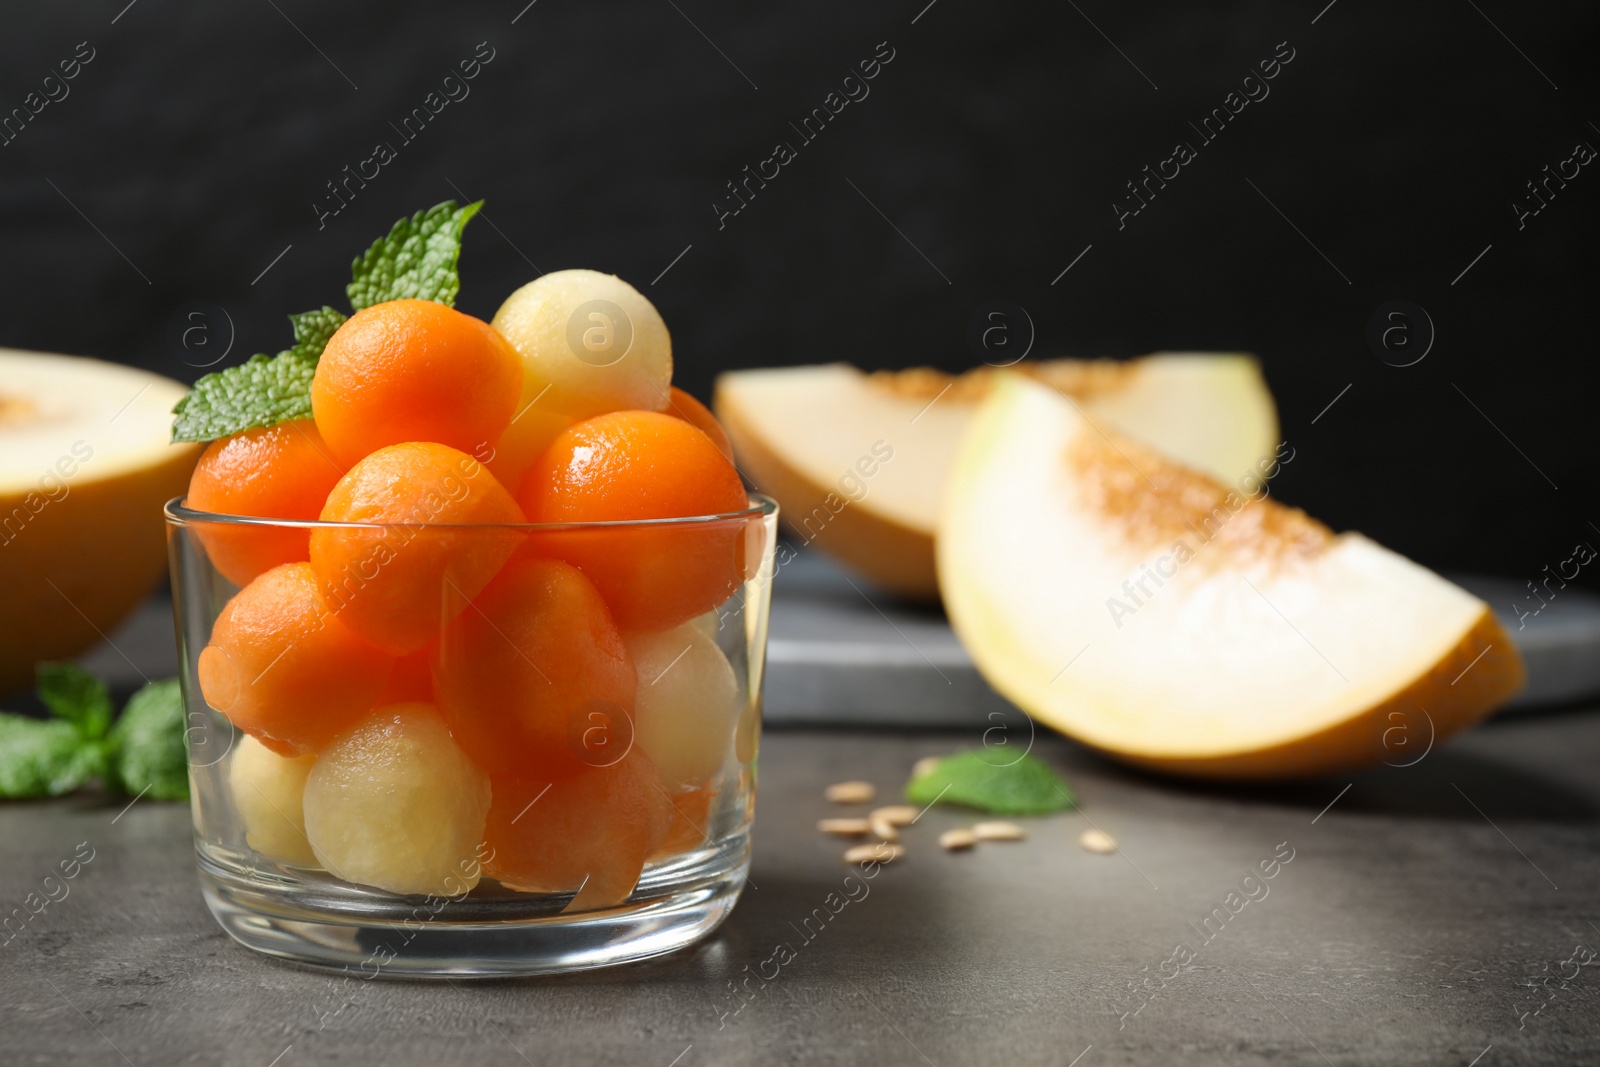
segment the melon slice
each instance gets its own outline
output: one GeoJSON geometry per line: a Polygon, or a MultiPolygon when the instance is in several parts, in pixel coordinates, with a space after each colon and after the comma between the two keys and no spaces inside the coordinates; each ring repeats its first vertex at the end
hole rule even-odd
{"type": "MultiPolygon", "coordinates": [[[[733,444],[740,468],[760,489],[776,498],[793,533],[902,595],[925,599],[937,596],[934,539],[944,487],[959,442],[978,402],[989,392],[998,373],[987,366],[956,376],[925,368],[869,374],[844,364],[730,372],[718,378],[713,402],[733,444]]],[[[1160,354],[1126,362],[1058,360],[1013,368],[1069,396],[1095,423],[1133,435],[1167,456],[1232,483],[1273,450],[1278,438],[1274,405],[1254,359],[1244,355],[1160,354]]]]}
{"type": "Polygon", "coordinates": [[[188,388],[167,378],[97,360],[0,349],[0,604],[0,692],[30,681],[36,660],[69,658],[96,643],[151,591],[167,566],[162,504],[184,492],[200,446],[169,444],[173,406],[188,388]]]}
{"type": "Polygon", "coordinates": [[[1072,737],[1125,762],[1191,776],[1285,779],[1348,770],[1400,756],[1384,747],[1397,725],[1415,742],[1408,756],[1489,714],[1524,684],[1521,656],[1486,604],[1429,571],[1356,533],[1336,534],[1308,516],[1262,495],[1259,480],[1242,492],[1180,466],[1129,439],[1102,431],[1054,391],[1014,375],[998,384],[973,420],[953,470],[939,533],[938,572],[950,621],[986,679],[1020,708],[1072,737]]]}

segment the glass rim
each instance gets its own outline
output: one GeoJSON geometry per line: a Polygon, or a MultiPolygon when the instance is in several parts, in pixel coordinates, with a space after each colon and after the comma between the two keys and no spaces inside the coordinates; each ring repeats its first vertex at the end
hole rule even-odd
{"type": "Polygon", "coordinates": [[[181,528],[196,525],[240,526],[315,529],[436,529],[458,531],[481,529],[506,530],[522,532],[563,532],[636,528],[677,528],[707,526],[776,515],[778,503],[766,494],[749,493],[750,506],[744,510],[707,515],[629,520],[612,520],[556,523],[468,523],[400,522],[372,523],[285,519],[209,512],[187,507],[187,495],[171,498],[162,509],[168,525],[181,528]]]}

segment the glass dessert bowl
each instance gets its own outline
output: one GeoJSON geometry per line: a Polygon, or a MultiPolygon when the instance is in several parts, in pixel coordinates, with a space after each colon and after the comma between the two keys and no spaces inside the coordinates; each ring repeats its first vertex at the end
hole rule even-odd
{"type": "Polygon", "coordinates": [[[228,933],[251,948],[314,965],[359,968],[362,976],[531,974],[625,962],[683,947],[715,927],[737,900],[747,864],[776,505],[749,497],[716,416],[673,383],[672,339],[654,304],[617,276],[581,269],[547,272],[510,293],[490,323],[455,310],[462,229],[482,205],[446,202],[400,220],[352,263],[349,316],[331,306],[293,315],[294,347],[204,375],[174,408],[173,440],[207,442],[183,499],[167,506],[200,876],[209,906],[228,933]]]}
{"type": "MultiPolygon", "coordinates": [[[[214,514],[173,501],[166,508],[188,734],[195,838],[204,899],[225,931],[249,948],[304,963],[398,977],[527,975],[609,965],[669,952],[706,936],[738,900],[748,869],[776,504],[756,497],[744,511],[684,518],[560,523],[294,521],[214,514]]],[[[477,471],[461,464],[461,487],[440,484],[441,500],[470,500],[477,471]]]]}

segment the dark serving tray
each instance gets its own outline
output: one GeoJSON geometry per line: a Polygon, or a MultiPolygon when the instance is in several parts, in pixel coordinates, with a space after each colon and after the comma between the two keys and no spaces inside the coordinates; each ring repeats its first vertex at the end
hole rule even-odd
{"type": "MultiPolygon", "coordinates": [[[[775,580],[763,710],[766,723],[955,727],[992,722],[991,713],[1012,707],[984,681],[940,612],[898,601],[816,552],[802,553],[781,568],[775,580]]],[[[1600,694],[1600,597],[1566,589],[1520,629],[1513,605],[1523,603],[1524,586],[1511,579],[1453,575],[1452,580],[1490,604],[1522,650],[1530,676],[1527,687],[1504,709],[1509,712],[1570,702],[1600,694]]]]}

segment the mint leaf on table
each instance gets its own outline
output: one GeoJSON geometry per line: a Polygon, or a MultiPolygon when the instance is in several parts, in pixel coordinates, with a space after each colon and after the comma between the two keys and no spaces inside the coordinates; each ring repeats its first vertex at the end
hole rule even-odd
{"type": "Polygon", "coordinates": [[[100,777],[108,789],[165,800],[180,800],[188,798],[188,770],[184,740],[186,719],[178,678],[147,684],[129,699],[120,718],[111,727],[111,701],[103,681],[72,663],[45,663],[38,666],[38,695],[56,717],[44,720],[0,712],[0,800],[56,796],[71,792],[92,778],[100,777]]]}
{"type": "Polygon", "coordinates": [[[112,706],[109,691],[99,678],[74,663],[40,663],[36,668],[37,692],[40,699],[57,718],[71,724],[80,738],[90,741],[103,737],[111,724],[112,706]]]}
{"type": "Polygon", "coordinates": [[[1026,754],[1019,759],[987,749],[967,751],[943,758],[928,772],[911,780],[906,787],[906,800],[924,807],[936,803],[964,805],[989,813],[1015,816],[1048,814],[1076,806],[1070,789],[1051,768],[1039,760],[1026,754]]]}
{"type": "Polygon", "coordinates": [[[85,741],[74,723],[62,719],[40,720],[8,713],[0,713],[0,798],[14,799],[56,796],[71,792],[102,771],[104,756],[100,743],[85,741]]]}
{"type": "Polygon", "coordinates": [[[55,718],[42,720],[0,712],[0,798],[55,796],[70,792],[104,771],[105,758],[102,740],[110,726],[112,707],[109,692],[101,679],[71,663],[40,663],[37,668],[37,694],[55,718]]]}
{"type": "Polygon", "coordinates": [[[147,684],[131,697],[111,732],[108,783],[131,795],[146,794],[155,800],[180,800],[188,798],[188,769],[184,744],[185,711],[178,678],[147,684]]]}
{"type": "Polygon", "coordinates": [[[363,255],[352,263],[352,281],[345,290],[356,311],[378,303],[405,298],[431,300],[453,307],[459,290],[458,260],[464,226],[482,207],[482,200],[459,208],[453,199],[396,222],[388,234],[374,243],[363,255]]]}
{"type": "Polygon", "coordinates": [[[312,417],[309,389],[317,360],[296,353],[291,349],[272,357],[257,353],[244,363],[200,378],[192,389],[174,408],[173,441],[211,441],[254,427],[269,426],[288,420],[312,417]]]}

